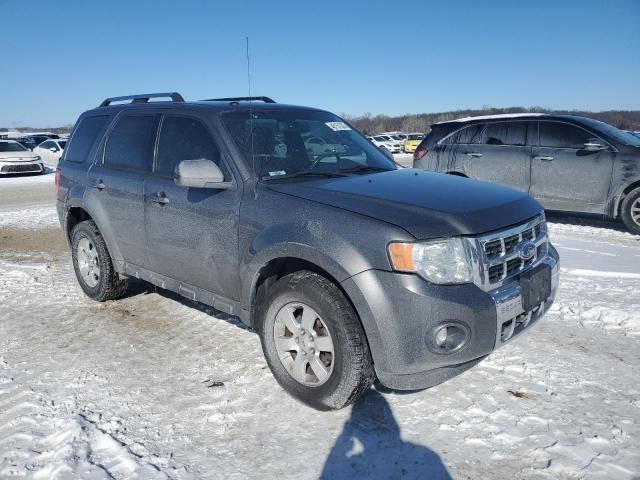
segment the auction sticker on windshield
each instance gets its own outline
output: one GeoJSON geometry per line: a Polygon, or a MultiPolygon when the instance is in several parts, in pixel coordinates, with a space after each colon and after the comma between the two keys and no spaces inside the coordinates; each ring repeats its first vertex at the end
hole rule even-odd
{"type": "Polygon", "coordinates": [[[343,122],[326,122],[325,124],[334,131],[338,131],[351,130],[351,128],[343,122]]]}

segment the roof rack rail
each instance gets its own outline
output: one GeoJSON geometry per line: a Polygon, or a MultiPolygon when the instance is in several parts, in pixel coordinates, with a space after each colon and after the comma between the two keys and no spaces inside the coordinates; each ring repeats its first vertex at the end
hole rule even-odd
{"type": "Polygon", "coordinates": [[[247,101],[249,102],[254,101],[260,101],[266,103],[277,103],[269,97],[263,96],[249,96],[247,97],[232,97],[218,98],[206,99],[202,101],[225,101],[234,102],[247,101]]]}
{"type": "Polygon", "coordinates": [[[108,98],[103,101],[98,107],[105,107],[110,105],[114,102],[120,101],[131,100],[130,104],[131,103],[146,103],[152,98],[171,98],[171,101],[176,102],[184,102],[182,95],[176,92],[168,92],[164,93],[159,93],[141,94],[108,98]]]}

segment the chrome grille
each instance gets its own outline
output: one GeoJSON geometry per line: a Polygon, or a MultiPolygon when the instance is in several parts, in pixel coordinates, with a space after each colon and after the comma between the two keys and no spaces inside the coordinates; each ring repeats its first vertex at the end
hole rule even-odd
{"type": "Polygon", "coordinates": [[[481,262],[480,271],[481,283],[486,290],[494,289],[502,285],[509,279],[538,263],[548,254],[548,242],[547,231],[544,216],[540,215],[532,220],[515,227],[478,238],[480,249],[481,262]],[[531,242],[535,246],[529,259],[521,252],[526,242],[531,242]]]}

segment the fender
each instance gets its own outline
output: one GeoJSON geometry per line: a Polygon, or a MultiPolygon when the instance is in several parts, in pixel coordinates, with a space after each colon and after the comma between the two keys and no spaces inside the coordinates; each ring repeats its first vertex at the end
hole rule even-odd
{"type": "Polygon", "coordinates": [[[242,288],[241,301],[242,308],[248,311],[251,311],[253,296],[261,270],[271,261],[282,258],[292,258],[306,261],[312,263],[330,274],[336,281],[341,282],[351,276],[346,269],[335,260],[323,252],[307,244],[294,242],[290,240],[286,242],[279,242],[264,246],[264,248],[254,254],[249,263],[244,266],[241,281],[242,288]]]}

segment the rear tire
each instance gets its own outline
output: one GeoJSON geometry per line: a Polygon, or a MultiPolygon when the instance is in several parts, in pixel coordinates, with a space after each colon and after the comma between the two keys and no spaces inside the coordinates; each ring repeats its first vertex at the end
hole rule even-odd
{"type": "Polygon", "coordinates": [[[283,277],[269,290],[258,312],[258,322],[263,351],[268,364],[276,380],[290,395],[317,410],[340,409],[352,403],[369,389],[375,379],[373,365],[364,330],[353,308],[338,287],[321,275],[308,271],[301,271],[283,277]]]}
{"type": "Polygon", "coordinates": [[[105,242],[97,227],[93,221],[87,220],[76,225],[72,231],[71,238],[72,259],[75,272],[78,281],[85,294],[94,300],[101,302],[112,300],[122,297],[127,290],[127,279],[121,279],[115,270],[105,242]]]}
{"type": "Polygon", "coordinates": [[[640,235],[640,188],[637,188],[629,193],[625,198],[621,206],[621,215],[623,222],[629,231],[634,234],[640,235]]]}

